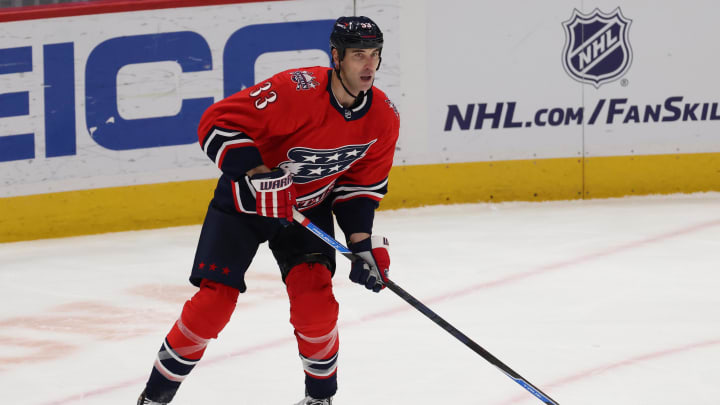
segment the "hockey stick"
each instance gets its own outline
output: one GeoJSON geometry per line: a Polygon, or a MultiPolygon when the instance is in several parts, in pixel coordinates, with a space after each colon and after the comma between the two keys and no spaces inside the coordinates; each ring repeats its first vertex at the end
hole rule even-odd
{"type": "MultiPolygon", "coordinates": [[[[453,326],[425,305],[389,279],[384,285],[389,289],[457,339],[496,367],[501,371],[544,403],[550,405],[559,405],[556,401],[551,398],[478,344],[453,326]]],[[[293,219],[307,229],[352,261],[358,260],[362,260],[343,245],[314,224],[310,221],[301,213],[297,209],[293,208],[293,219]]]]}

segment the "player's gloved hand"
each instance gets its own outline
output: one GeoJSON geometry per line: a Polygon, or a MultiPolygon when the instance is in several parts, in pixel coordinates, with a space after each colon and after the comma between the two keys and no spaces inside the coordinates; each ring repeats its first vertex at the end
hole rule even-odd
{"type": "Polygon", "coordinates": [[[258,173],[249,177],[250,182],[254,189],[255,194],[257,214],[262,216],[278,218],[289,222],[293,221],[292,209],[296,202],[296,192],[292,180],[292,173],[284,168],[275,168],[267,173],[258,173]]]}
{"type": "Polygon", "coordinates": [[[380,236],[372,236],[361,241],[350,244],[349,249],[360,258],[352,263],[350,274],[350,280],[363,285],[374,292],[378,292],[385,287],[384,283],[388,281],[389,268],[390,264],[389,249],[389,243],[386,237],[380,236]]]}

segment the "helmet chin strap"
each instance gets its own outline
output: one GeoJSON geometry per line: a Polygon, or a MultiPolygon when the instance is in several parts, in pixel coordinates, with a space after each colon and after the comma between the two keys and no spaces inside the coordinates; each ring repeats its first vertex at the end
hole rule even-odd
{"type": "MultiPolygon", "coordinates": [[[[340,61],[335,71],[336,75],[341,84],[341,85],[348,95],[354,98],[354,103],[348,108],[352,109],[356,107],[361,104],[365,96],[365,92],[361,91],[356,95],[352,94],[349,90],[345,85],[341,77],[340,72],[340,61]]],[[[373,85],[374,83],[374,77],[373,79],[373,85]]]]}

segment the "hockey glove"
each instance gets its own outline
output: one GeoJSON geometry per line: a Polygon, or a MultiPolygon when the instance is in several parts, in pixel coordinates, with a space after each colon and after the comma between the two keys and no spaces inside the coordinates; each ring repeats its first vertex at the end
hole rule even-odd
{"type": "Polygon", "coordinates": [[[262,216],[278,218],[291,222],[293,221],[292,209],[296,202],[296,192],[292,180],[292,173],[285,169],[281,168],[276,168],[267,173],[259,173],[254,175],[249,178],[250,182],[254,189],[255,194],[257,214],[262,216]]]}
{"type": "Polygon", "coordinates": [[[384,283],[388,281],[388,276],[390,263],[389,250],[389,243],[386,237],[380,236],[371,236],[371,237],[349,245],[349,249],[360,258],[352,263],[350,274],[350,280],[363,285],[374,292],[378,292],[385,287],[384,283]]]}

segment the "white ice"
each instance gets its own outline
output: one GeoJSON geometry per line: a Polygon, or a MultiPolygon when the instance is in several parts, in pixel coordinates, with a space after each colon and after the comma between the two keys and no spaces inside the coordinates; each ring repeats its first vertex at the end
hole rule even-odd
{"type": "MultiPolygon", "coordinates": [[[[392,252],[391,276],[397,283],[491,353],[563,405],[718,405],[720,396],[720,193],[563,202],[455,205],[378,212],[374,231],[390,237],[392,252]]],[[[6,244],[0,246],[0,403],[17,405],[135,404],[163,338],[195,289],[187,281],[200,227],[187,227],[6,244]]],[[[377,295],[347,281],[348,263],[339,255],[334,291],[341,307],[338,405],[381,404],[542,404],[537,398],[387,289],[377,295]]],[[[303,376],[292,331],[284,288],[267,247],[262,247],[247,276],[249,291],[241,296],[232,320],[181,388],[173,404],[294,404],[303,394],[303,376]]]]}

